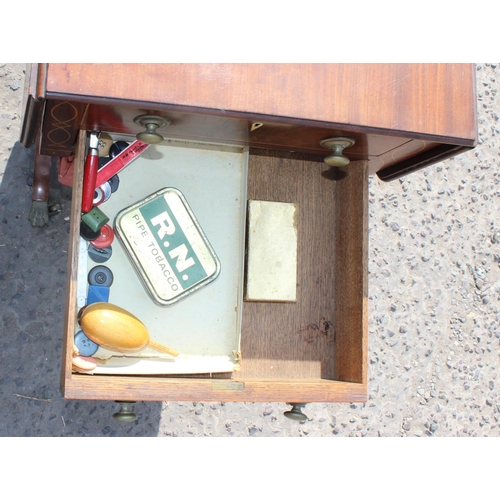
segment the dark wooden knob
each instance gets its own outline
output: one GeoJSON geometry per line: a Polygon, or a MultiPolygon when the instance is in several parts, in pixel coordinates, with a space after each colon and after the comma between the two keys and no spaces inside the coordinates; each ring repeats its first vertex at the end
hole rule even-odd
{"type": "Polygon", "coordinates": [[[137,415],[132,411],[134,402],[120,401],[115,401],[120,404],[120,408],[118,412],[113,414],[113,418],[118,421],[123,422],[131,422],[137,420],[137,415]]]}
{"type": "Polygon", "coordinates": [[[306,405],[306,403],[286,403],[292,405],[292,409],[288,411],[284,412],[284,416],[292,420],[297,421],[306,421],[308,417],[301,411],[306,405]]]}

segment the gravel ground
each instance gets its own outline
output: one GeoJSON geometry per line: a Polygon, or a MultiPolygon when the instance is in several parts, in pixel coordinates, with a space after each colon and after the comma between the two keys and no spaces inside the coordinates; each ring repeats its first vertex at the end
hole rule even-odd
{"type": "MultiPolygon", "coordinates": [[[[496,64],[477,64],[477,81],[479,124],[479,144],[475,150],[390,183],[383,183],[374,176],[370,177],[369,194],[370,249],[369,259],[369,400],[364,404],[308,404],[305,410],[309,418],[301,424],[283,418],[285,403],[136,403],[139,420],[130,424],[119,424],[110,417],[117,407],[113,402],[67,401],[61,398],[58,387],[59,368],[49,364],[61,359],[46,352],[22,351],[24,356],[14,362],[4,356],[0,378],[0,436],[287,436],[336,437],[364,436],[411,437],[500,436],[500,381],[498,374],[500,346],[500,104],[498,93],[500,66],[496,64]],[[25,364],[52,367],[38,372],[13,368],[25,364]]],[[[25,64],[0,64],[0,177],[17,145],[21,120],[25,64]]],[[[56,345],[63,320],[51,311],[38,318],[24,318],[23,284],[18,282],[10,296],[0,296],[0,330],[3,335],[44,335],[56,345]]],[[[11,225],[3,223],[0,239],[0,274],[10,265],[4,249],[13,242],[9,229],[11,225]]],[[[48,250],[56,231],[65,231],[64,213],[52,219],[42,239],[48,250]]],[[[58,275],[58,294],[64,296],[66,262],[62,257],[51,264],[58,275]]],[[[28,151],[25,165],[17,172],[25,186],[32,167],[32,157],[28,151]]],[[[24,220],[28,212],[21,214],[26,234],[35,235],[24,220]]],[[[5,207],[0,206],[0,221],[4,217],[5,207]]]]}
{"type": "Polygon", "coordinates": [[[0,184],[11,151],[15,143],[19,140],[21,123],[23,110],[23,93],[24,91],[26,64],[10,64],[0,63],[0,99],[1,103],[0,110],[0,184]]]}

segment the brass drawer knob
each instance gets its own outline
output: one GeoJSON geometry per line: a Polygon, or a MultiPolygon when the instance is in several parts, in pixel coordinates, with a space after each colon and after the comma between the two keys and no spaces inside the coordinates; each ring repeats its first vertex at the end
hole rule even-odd
{"type": "Polygon", "coordinates": [[[344,137],[338,137],[334,138],[330,138],[326,139],[320,141],[320,145],[325,148],[333,150],[332,154],[326,157],[323,161],[328,165],[334,167],[343,167],[347,166],[350,162],[349,158],[343,155],[343,150],[354,145],[355,141],[352,139],[344,137]]]}
{"type": "Polygon", "coordinates": [[[292,405],[292,409],[288,411],[284,412],[284,416],[292,420],[297,421],[306,421],[308,417],[301,411],[306,405],[306,403],[288,403],[286,404],[292,405]]]}
{"type": "Polygon", "coordinates": [[[120,408],[118,412],[113,414],[113,418],[118,421],[123,422],[131,422],[137,420],[137,415],[133,411],[133,402],[121,401],[115,401],[120,404],[120,408]]]}
{"type": "Polygon", "coordinates": [[[135,123],[142,126],[146,128],[145,132],[141,132],[136,135],[137,140],[149,144],[156,144],[161,142],[165,139],[161,135],[156,132],[156,129],[168,126],[171,123],[163,117],[156,115],[141,115],[134,119],[135,123]]]}

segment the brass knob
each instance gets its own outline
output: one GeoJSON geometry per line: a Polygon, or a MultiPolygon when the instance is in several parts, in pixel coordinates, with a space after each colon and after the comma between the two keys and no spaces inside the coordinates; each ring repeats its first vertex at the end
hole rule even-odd
{"type": "Polygon", "coordinates": [[[133,402],[121,401],[115,401],[120,404],[120,408],[118,412],[113,414],[113,418],[118,421],[123,422],[131,422],[137,420],[137,415],[133,411],[133,402]]]}
{"type": "Polygon", "coordinates": [[[292,409],[286,412],[284,412],[284,416],[292,420],[297,421],[306,421],[308,417],[301,411],[306,405],[306,403],[288,403],[286,404],[292,405],[292,409]]]}
{"type": "Polygon", "coordinates": [[[135,123],[142,126],[146,128],[145,132],[141,132],[136,135],[137,140],[149,144],[156,144],[161,142],[165,139],[161,135],[156,132],[156,129],[168,126],[171,123],[163,117],[156,115],[141,115],[134,119],[135,123]]]}
{"type": "Polygon", "coordinates": [[[328,149],[332,149],[333,153],[325,158],[324,161],[327,165],[335,167],[345,167],[350,163],[350,159],[343,155],[343,150],[348,147],[354,145],[355,141],[352,139],[344,137],[337,137],[335,138],[330,138],[320,141],[320,145],[328,149]]]}

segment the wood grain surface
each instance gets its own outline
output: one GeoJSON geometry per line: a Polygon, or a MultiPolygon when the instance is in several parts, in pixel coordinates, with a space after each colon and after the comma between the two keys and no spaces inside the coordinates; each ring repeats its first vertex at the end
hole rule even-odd
{"type": "Polygon", "coordinates": [[[73,374],[66,382],[64,396],[68,399],[139,401],[164,401],[267,402],[365,402],[367,398],[367,385],[345,382],[323,380],[271,379],[254,379],[241,381],[236,390],[229,383],[226,389],[220,388],[220,380],[194,378],[172,378],[121,376],[98,376],[73,374]]]}
{"type": "Polygon", "coordinates": [[[80,131],[77,142],[75,162],[75,166],[72,201],[68,255],[67,288],[67,301],[65,311],[64,334],[62,348],[62,360],[60,384],[61,390],[64,396],[66,390],[66,386],[72,378],[72,358],[74,343],[75,328],[77,315],[77,289],[81,212],[82,189],[83,183],[83,169],[86,153],[86,131],[80,131]]]}
{"type": "Polygon", "coordinates": [[[249,156],[248,199],[295,203],[298,241],[297,256],[297,301],[293,303],[244,303],[242,331],[242,377],[287,378],[334,378],[335,324],[335,264],[336,182],[321,175],[330,169],[324,164],[306,161],[299,155],[291,155],[287,158],[278,157],[272,150],[249,156]]]}
{"type": "Polygon", "coordinates": [[[231,112],[292,118],[300,120],[345,124],[446,137],[476,139],[475,71],[472,64],[87,64],[48,64],[46,83],[46,97],[83,96],[133,102],[168,103],[183,107],[213,109],[223,113],[231,112]]]}
{"type": "Polygon", "coordinates": [[[368,327],[368,161],[352,162],[340,171],[336,192],[335,276],[335,316],[337,321],[335,332],[335,376],[340,380],[367,384],[368,327]]]}
{"type": "Polygon", "coordinates": [[[353,161],[370,159],[369,174],[377,173],[382,180],[392,180],[466,151],[477,144],[475,69],[473,64],[152,64],[51,64],[36,65],[36,102],[30,99],[24,126],[23,141],[30,142],[33,126],[41,113],[40,101],[57,111],[56,120],[45,124],[42,145],[44,154],[70,155],[71,140],[78,128],[134,136],[143,129],[133,120],[141,114],[158,114],[168,119],[171,124],[158,131],[166,138],[244,145],[259,148],[315,154],[318,162],[328,154],[318,143],[328,137],[345,136],[355,140],[355,144],[344,152],[353,161]],[[60,117],[74,114],[70,105],[79,106],[77,118],[70,121],[60,117]]]}

